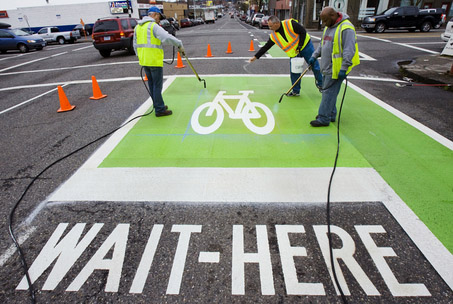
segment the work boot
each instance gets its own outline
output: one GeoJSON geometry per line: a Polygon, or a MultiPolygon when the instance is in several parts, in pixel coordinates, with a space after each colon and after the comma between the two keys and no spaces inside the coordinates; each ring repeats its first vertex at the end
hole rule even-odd
{"type": "Polygon", "coordinates": [[[286,95],[289,97],[297,97],[301,95],[298,93],[294,93],[296,92],[292,91],[288,94],[286,95]]]}
{"type": "Polygon", "coordinates": [[[166,110],[162,112],[156,112],[156,117],[167,116],[172,115],[172,111],[170,110],[166,110]]]}
{"type": "MultiPolygon", "coordinates": [[[[335,122],[335,117],[331,117],[330,121],[333,122],[335,122]]],[[[317,115],[316,118],[317,120],[319,117],[319,115],[317,115]]]]}
{"type": "Polygon", "coordinates": [[[328,125],[330,124],[324,124],[317,120],[314,120],[310,122],[311,126],[316,127],[330,126],[328,125]]]}

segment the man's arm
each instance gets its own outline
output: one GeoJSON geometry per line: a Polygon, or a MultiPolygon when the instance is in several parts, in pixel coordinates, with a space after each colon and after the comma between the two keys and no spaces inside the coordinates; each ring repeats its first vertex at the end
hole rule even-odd
{"type": "Polygon", "coordinates": [[[260,49],[254,56],[258,59],[266,53],[275,43],[269,38],[265,45],[262,47],[260,49]]]}
{"type": "Polygon", "coordinates": [[[347,70],[352,64],[352,59],[355,54],[355,43],[356,41],[355,34],[354,30],[350,29],[345,29],[342,33],[342,39],[343,59],[342,63],[341,70],[347,70]]]}
{"type": "Polygon", "coordinates": [[[172,35],[170,34],[160,26],[157,23],[153,28],[153,36],[160,40],[162,44],[172,45],[177,47],[181,47],[183,46],[182,41],[176,38],[172,35]]]}

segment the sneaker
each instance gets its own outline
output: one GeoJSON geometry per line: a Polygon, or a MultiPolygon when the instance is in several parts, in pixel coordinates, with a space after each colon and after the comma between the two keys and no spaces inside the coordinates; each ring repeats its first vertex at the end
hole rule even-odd
{"type": "Polygon", "coordinates": [[[294,93],[296,92],[292,91],[288,94],[286,95],[289,97],[297,97],[301,95],[298,93],[294,93]]]}
{"type": "Polygon", "coordinates": [[[314,120],[310,122],[311,126],[316,127],[330,126],[328,125],[330,124],[324,124],[317,120],[314,120]]]}
{"type": "MultiPolygon", "coordinates": [[[[332,116],[330,121],[332,122],[335,122],[335,118],[332,118],[332,116]]],[[[319,115],[317,115],[316,118],[317,120],[319,117],[319,115]]]]}
{"type": "Polygon", "coordinates": [[[172,115],[172,111],[170,110],[166,110],[162,112],[156,112],[156,117],[167,116],[172,115]]]}

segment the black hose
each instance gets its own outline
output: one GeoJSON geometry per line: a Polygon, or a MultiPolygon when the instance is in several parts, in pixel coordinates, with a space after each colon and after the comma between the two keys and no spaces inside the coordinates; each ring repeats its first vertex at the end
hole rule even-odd
{"type": "Polygon", "coordinates": [[[333,169],[330,178],[328,187],[327,202],[326,212],[328,231],[328,236],[330,256],[330,261],[335,283],[341,295],[342,301],[346,304],[348,303],[343,291],[339,283],[335,269],[334,265],[333,250],[331,230],[330,204],[330,199],[331,187],[333,179],[334,174],[336,170],[339,155],[340,141],[340,133],[339,135],[340,127],[340,121],[343,104],[348,84],[348,81],[346,77],[346,83],[342,99],[338,116],[337,131],[337,149],[333,169]]]}
{"type": "MultiPolygon", "coordinates": [[[[60,158],[53,162],[42,170],[39,174],[34,177],[23,192],[19,199],[14,205],[11,211],[9,216],[9,220],[8,231],[10,236],[18,251],[22,265],[23,271],[27,281],[29,288],[28,287],[31,303],[36,303],[35,291],[29,274],[29,268],[25,258],[25,256],[15,236],[13,227],[14,221],[14,214],[16,210],[29,190],[36,180],[48,170],[52,167],[60,162],[82,150],[95,143],[107,137],[136,119],[150,115],[154,111],[153,107],[152,110],[148,113],[131,118],[131,119],[115,129],[90,142],[79,148],[60,158]]],[[[143,66],[140,73],[143,82],[149,94],[150,92],[144,80],[143,75],[143,66]]]]}

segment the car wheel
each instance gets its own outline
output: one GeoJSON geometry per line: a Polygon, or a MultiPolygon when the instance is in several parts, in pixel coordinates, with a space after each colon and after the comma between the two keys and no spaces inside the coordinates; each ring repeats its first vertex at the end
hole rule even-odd
{"type": "Polygon", "coordinates": [[[99,50],[99,51],[101,55],[101,56],[105,58],[110,57],[111,51],[112,50],[99,50]]]}
{"type": "Polygon", "coordinates": [[[431,23],[427,21],[428,22],[424,22],[421,26],[420,31],[423,32],[428,32],[430,31],[432,27],[431,23]]]}
{"type": "Polygon", "coordinates": [[[29,48],[24,44],[20,44],[18,45],[18,49],[19,49],[21,53],[25,53],[29,51],[29,48]]]}
{"type": "Polygon", "coordinates": [[[375,30],[378,33],[382,33],[384,32],[386,27],[384,23],[381,22],[377,24],[375,30]]]}
{"type": "Polygon", "coordinates": [[[65,42],[65,38],[63,37],[59,37],[58,36],[57,41],[60,45],[63,45],[65,42]]]}
{"type": "Polygon", "coordinates": [[[132,38],[129,45],[130,46],[126,49],[128,49],[128,53],[131,55],[135,55],[135,51],[133,47],[133,43],[132,38]]]}

